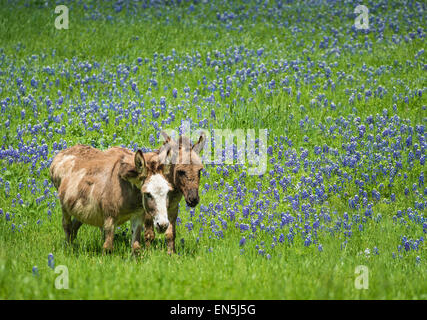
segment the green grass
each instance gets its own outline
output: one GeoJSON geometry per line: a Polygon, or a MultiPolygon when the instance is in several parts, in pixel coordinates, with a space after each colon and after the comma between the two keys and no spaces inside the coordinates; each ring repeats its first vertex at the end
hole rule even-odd
{"type": "MultiPolygon", "coordinates": [[[[300,4],[289,5],[279,20],[289,25],[278,26],[273,15],[263,8],[255,20],[235,20],[230,31],[216,19],[216,12],[247,10],[223,2],[216,5],[197,5],[194,12],[188,13],[189,3],[176,7],[139,9],[137,15],[127,15],[125,10],[115,14],[111,3],[87,2],[102,13],[103,18],[93,21],[80,4],[70,4],[70,30],[54,29],[54,3],[44,7],[42,1],[29,1],[29,7],[0,0],[0,102],[10,98],[9,104],[0,115],[0,137],[3,148],[18,147],[17,129],[42,122],[49,117],[45,102],[46,95],[54,102],[59,98],[58,89],[65,98],[62,107],[54,106],[53,116],[63,116],[60,124],[50,118],[48,131],[33,136],[27,131],[23,133],[24,144],[48,145],[50,158],[54,142],[66,141],[69,146],[78,143],[90,144],[103,149],[110,145],[149,145],[149,135],[155,132],[151,124],[151,98],[167,97],[168,109],[157,121],[165,120],[172,111],[176,117],[169,128],[177,129],[181,120],[192,118],[195,122],[208,118],[208,128],[269,128],[269,144],[282,135],[292,139],[294,149],[306,148],[313,157],[313,146],[325,144],[339,150],[348,139],[339,134],[324,133],[319,126],[339,119],[381,114],[385,108],[413,125],[425,124],[425,52],[416,63],[414,57],[425,44],[425,40],[417,38],[405,44],[394,44],[391,40],[392,30],[386,28],[383,41],[378,41],[374,33],[353,35],[346,33],[352,23],[350,18],[337,19],[326,5],[318,8],[300,4]],[[292,75],[302,76],[304,72],[291,69],[286,73],[260,73],[257,82],[250,88],[247,81],[239,86],[233,81],[231,95],[223,99],[218,91],[214,91],[215,103],[204,102],[201,98],[211,94],[202,81],[224,80],[244,68],[243,62],[216,69],[206,66],[206,58],[234,46],[256,51],[263,46],[263,57],[247,57],[247,66],[275,68],[275,61],[311,60],[317,62],[310,72],[320,74],[310,83],[297,87],[292,75]],[[147,117],[146,125],[134,124],[129,116],[115,125],[116,114],[109,110],[110,122],[101,124],[102,131],[87,131],[78,116],[81,88],[87,92],[87,102],[122,104],[124,110],[132,107],[132,102],[143,103],[142,114],[147,117]],[[120,64],[133,67],[138,57],[151,59],[121,84],[118,78],[116,89],[109,83],[92,82],[88,84],[74,83],[76,73],[82,77],[103,74],[110,82],[120,64]],[[373,91],[380,85],[389,91],[383,98],[373,97],[350,104],[346,89],[356,90],[364,96],[363,85],[373,91]],[[331,27],[339,30],[338,43],[342,51],[339,56],[317,46],[326,34],[332,36],[331,27]],[[37,102],[38,117],[33,116],[32,105],[17,101],[16,77],[22,78],[27,90],[25,96],[31,94],[37,102]],[[336,109],[309,106],[320,92],[337,105],[336,109]],[[331,78],[337,89],[322,88],[327,81],[318,62],[333,66],[331,78]],[[170,63],[153,62],[153,53],[171,55],[174,49],[178,58],[170,63]],[[199,53],[202,66],[179,71],[178,64],[182,67],[199,53]],[[89,71],[74,68],[73,60],[100,65],[89,71]],[[423,90],[423,97],[412,97],[407,105],[402,98],[418,89],[423,90]],[[147,79],[156,78],[158,85],[149,96],[147,79]],[[142,96],[130,90],[129,81],[136,81],[142,96]],[[42,71],[47,66],[56,67],[55,76],[42,71]],[[267,83],[276,81],[276,88],[268,95],[267,83]],[[32,76],[40,81],[38,90],[31,87],[32,76]],[[199,89],[199,101],[192,102],[193,91],[199,89]],[[178,88],[179,96],[175,101],[172,96],[172,88],[178,88]],[[307,116],[309,120],[301,130],[298,123],[307,116]],[[382,66],[389,68],[380,75],[374,73],[382,66]],[[192,88],[188,99],[184,94],[185,86],[192,88]],[[372,47],[364,49],[365,38],[372,42],[372,47]],[[55,133],[65,123],[66,134],[55,133]],[[292,88],[292,96],[283,91],[283,86],[292,88]],[[286,75],[289,79],[289,85],[279,84],[286,75]],[[216,121],[209,117],[212,109],[216,110],[216,121]],[[22,121],[19,114],[26,109],[26,120],[22,121]],[[361,72],[363,64],[372,69],[368,72],[361,72]],[[53,85],[40,88],[45,79],[53,85]],[[299,15],[312,20],[298,22],[299,15]],[[303,32],[293,32],[293,25],[301,28],[303,32]],[[61,68],[70,73],[71,77],[60,73],[61,68]],[[262,91],[251,93],[261,83],[262,91]],[[316,41],[315,51],[310,50],[312,41],[316,41]],[[301,91],[300,101],[296,101],[297,90],[301,91]],[[105,18],[109,13],[115,18],[110,21],[105,18]],[[354,46],[354,53],[344,45],[354,46]],[[314,90],[312,84],[320,85],[320,89],[314,90]],[[10,129],[4,125],[10,119],[10,129]]],[[[163,235],[157,235],[154,245],[139,257],[131,255],[130,240],[129,223],[117,231],[112,255],[102,254],[103,239],[97,227],[83,226],[73,246],[65,245],[60,206],[51,189],[47,199],[37,204],[35,199],[44,193],[43,181],[48,178],[48,170],[40,165],[47,160],[39,160],[35,169],[31,169],[31,163],[8,163],[6,159],[0,159],[2,180],[10,182],[10,195],[6,198],[3,181],[0,190],[0,207],[5,213],[0,218],[0,299],[427,299],[425,241],[418,251],[396,252],[402,235],[415,240],[425,235],[421,224],[410,221],[404,224],[394,221],[392,216],[422,200],[412,192],[406,197],[402,191],[416,181],[425,168],[417,163],[411,171],[404,160],[404,168],[409,180],[396,176],[393,188],[386,187],[382,194],[387,200],[392,192],[396,194],[396,202],[389,204],[384,200],[374,205],[374,215],[382,214],[382,221],[368,220],[361,232],[356,227],[346,246],[341,247],[345,238],[342,232],[319,231],[318,240],[324,251],[319,251],[316,245],[305,247],[301,238],[296,236],[293,245],[286,242],[271,250],[272,236],[259,230],[243,247],[238,245],[242,235],[230,220],[223,239],[216,239],[209,227],[211,219],[221,224],[216,216],[206,216],[206,225],[199,220],[200,206],[224,202],[217,197],[226,189],[212,190],[204,194],[193,218],[182,201],[179,216],[182,220],[177,230],[177,255],[167,256],[163,235]],[[66,265],[69,272],[69,290],[55,289],[56,274],[47,264],[48,253],[53,253],[55,266],[66,265]],[[369,267],[369,290],[355,289],[355,268],[360,265],[369,267]],[[19,183],[28,184],[27,179],[34,179],[39,190],[33,195],[30,188],[19,189],[19,183]],[[265,253],[271,253],[271,260],[259,254],[254,247],[265,241],[265,253]],[[11,204],[18,191],[25,205],[11,204]],[[11,221],[4,219],[6,211],[15,215],[11,221]],[[190,220],[195,224],[191,232],[185,226],[190,220]],[[34,266],[38,266],[38,276],[31,273],[34,266]],[[363,253],[367,247],[371,250],[369,258],[363,253]],[[379,256],[372,252],[372,247],[378,247],[379,256]],[[48,201],[57,203],[54,208],[48,206],[48,201]]],[[[315,206],[327,210],[334,220],[348,211],[350,216],[359,213],[348,208],[348,198],[331,193],[327,202],[315,206]]],[[[419,15],[415,15],[410,26],[403,16],[399,18],[401,34],[405,35],[422,25],[419,15]]],[[[208,176],[202,177],[200,192],[205,183],[212,184],[223,177],[207,166],[208,176]]],[[[249,176],[245,181],[247,189],[255,188],[258,180],[267,188],[271,179],[266,175],[261,179],[249,176]]],[[[392,3],[388,9],[377,9],[371,14],[388,17],[399,7],[392,3]]],[[[290,204],[282,200],[273,214],[289,211],[296,216],[290,204]]],[[[297,182],[311,171],[302,167],[298,173],[287,172],[297,182]]],[[[231,186],[240,174],[232,172],[226,180],[231,186]]],[[[101,121],[88,111],[88,125],[101,121]]],[[[359,191],[353,183],[345,191],[352,196],[359,191]]],[[[379,174],[378,183],[388,184],[388,178],[379,174]]],[[[339,183],[335,175],[327,184],[339,183]]],[[[338,5],[345,13],[354,10],[338,5]]],[[[288,233],[289,225],[279,232],[288,233]]],[[[379,186],[369,184],[368,191],[379,186]]],[[[347,168],[349,174],[360,174],[347,168]]],[[[239,201],[231,199],[230,207],[239,201]]],[[[419,213],[425,220],[425,209],[419,213]]]]}
{"type": "MultiPolygon", "coordinates": [[[[399,230],[389,221],[379,226],[373,221],[361,235],[356,234],[344,251],[334,237],[323,241],[324,251],[319,253],[316,247],[284,248],[280,254],[268,260],[254,253],[240,254],[238,244],[232,236],[220,241],[207,241],[198,244],[186,233],[184,244],[177,242],[178,255],[169,257],[161,241],[156,241],[153,247],[138,258],[131,255],[129,247],[129,237],[116,237],[114,254],[103,256],[101,234],[97,228],[83,227],[74,248],[65,247],[59,216],[39,227],[28,227],[25,235],[11,234],[6,238],[2,236],[0,273],[1,297],[8,299],[222,299],[305,299],[309,298],[324,299],[407,299],[426,299],[422,281],[425,275],[422,265],[413,267],[414,256],[407,256],[402,259],[389,259],[388,254],[396,246],[395,235],[399,230]],[[64,265],[69,269],[69,290],[59,290],[55,288],[55,280],[59,275],[47,266],[47,255],[50,251],[54,255],[55,266],[64,265]],[[357,276],[355,269],[359,264],[369,267],[369,290],[356,290],[354,283],[357,276]],[[373,243],[378,244],[380,255],[359,255],[363,248],[370,247],[373,243]],[[33,276],[31,270],[34,265],[38,266],[38,276],[33,276]]],[[[179,227],[178,240],[183,236],[184,231],[179,227]]]]}

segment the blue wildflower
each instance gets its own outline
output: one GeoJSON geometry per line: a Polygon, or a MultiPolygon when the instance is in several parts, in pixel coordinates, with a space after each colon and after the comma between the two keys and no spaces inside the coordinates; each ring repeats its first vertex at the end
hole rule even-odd
{"type": "Polygon", "coordinates": [[[48,256],[48,266],[53,269],[54,269],[54,257],[52,253],[51,252],[48,256]]]}

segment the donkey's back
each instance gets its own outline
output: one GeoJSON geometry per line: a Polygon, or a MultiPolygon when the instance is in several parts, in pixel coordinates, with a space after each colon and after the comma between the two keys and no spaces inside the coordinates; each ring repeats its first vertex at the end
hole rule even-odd
{"type": "Polygon", "coordinates": [[[57,189],[59,188],[63,179],[70,176],[74,172],[82,169],[94,171],[106,171],[113,164],[119,160],[126,163],[132,164],[133,158],[133,153],[127,149],[119,147],[113,147],[105,151],[102,151],[93,147],[79,144],[61,151],[54,158],[50,167],[50,176],[54,185],[57,189]]]}
{"type": "Polygon", "coordinates": [[[101,155],[103,151],[84,145],[76,145],[67,149],[63,150],[56,155],[53,160],[50,167],[50,176],[54,185],[57,189],[60,187],[62,180],[66,177],[71,175],[76,164],[76,160],[79,164],[81,166],[84,160],[95,159],[101,155]]]}

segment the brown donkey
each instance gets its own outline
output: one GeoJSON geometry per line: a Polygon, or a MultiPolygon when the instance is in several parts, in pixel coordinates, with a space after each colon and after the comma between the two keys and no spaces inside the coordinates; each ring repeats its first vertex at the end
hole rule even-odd
{"type": "Polygon", "coordinates": [[[84,145],[77,145],[60,152],[54,158],[50,167],[50,176],[58,192],[63,214],[62,224],[66,235],[66,239],[70,242],[76,237],[78,230],[83,223],[103,228],[105,233],[104,250],[111,251],[113,247],[114,227],[132,219],[132,251],[140,250],[140,236],[144,219],[149,220],[151,224],[155,224],[158,232],[164,232],[170,227],[167,213],[168,193],[173,189],[164,176],[168,170],[168,166],[164,164],[167,154],[152,152],[143,154],[139,149],[136,153],[124,148],[116,147],[103,151],[84,145]]]}
{"type": "MultiPolygon", "coordinates": [[[[169,254],[175,253],[176,221],[178,214],[178,206],[183,196],[188,206],[194,207],[198,204],[199,200],[198,190],[200,181],[200,175],[203,165],[199,155],[204,146],[206,138],[204,133],[201,134],[198,141],[194,144],[186,137],[182,136],[179,138],[178,143],[171,138],[164,132],[162,132],[165,142],[159,151],[160,155],[168,155],[166,156],[160,156],[161,162],[170,167],[169,172],[165,174],[165,177],[172,186],[173,190],[168,195],[168,219],[170,223],[165,234],[169,254]]],[[[145,241],[147,245],[154,239],[153,223],[153,219],[145,219],[145,241]]]]}

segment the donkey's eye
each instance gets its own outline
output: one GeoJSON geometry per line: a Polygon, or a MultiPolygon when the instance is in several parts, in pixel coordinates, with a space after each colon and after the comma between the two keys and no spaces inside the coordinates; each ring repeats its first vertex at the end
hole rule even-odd
{"type": "Polygon", "coordinates": [[[144,194],[146,195],[147,199],[152,199],[153,198],[151,194],[149,193],[144,194]]]}
{"type": "Polygon", "coordinates": [[[179,170],[178,173],[179,176],[185,176],[185,171],[181,170],[179,170]]]}

